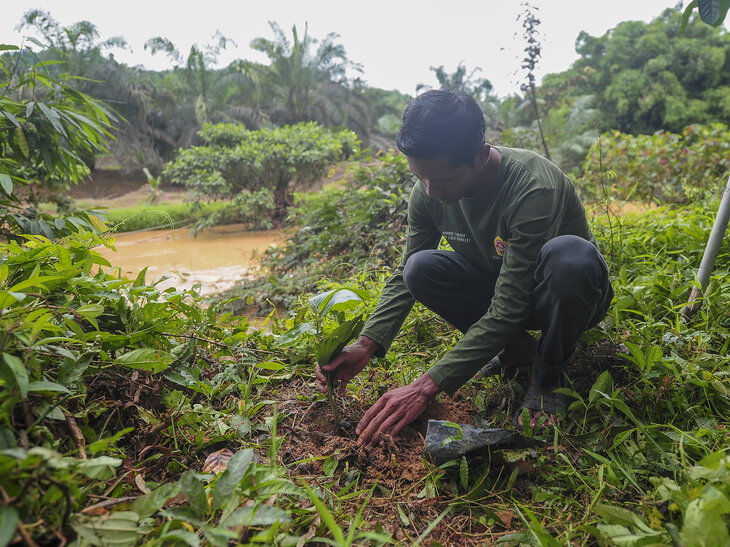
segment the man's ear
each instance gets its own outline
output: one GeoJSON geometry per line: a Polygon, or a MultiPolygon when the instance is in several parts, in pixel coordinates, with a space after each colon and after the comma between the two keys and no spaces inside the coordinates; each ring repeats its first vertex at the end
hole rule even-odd
{"type": "Polygon", "coordinates": [[[483,169],[488,161],[490,156],[491,146],[485,143],[479,150],[476,157],[476,165],[479,169],[483,169]]]}

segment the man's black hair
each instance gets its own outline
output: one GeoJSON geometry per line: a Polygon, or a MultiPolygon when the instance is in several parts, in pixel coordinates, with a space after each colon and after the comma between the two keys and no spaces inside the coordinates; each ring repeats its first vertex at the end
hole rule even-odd
{"type": "Polygon", "coordinates": [[[405,109],[401,126],[396,136],[396,144],[400,151],[408,157],[419,159],[431,159],[448,155],[453,166],[457,167],[463,164],[473,165],[473,161],[485,141],[485,124],[482,111],[475,99],[466,93],[447,90],[430,90],[414,98],[405,109]]]}

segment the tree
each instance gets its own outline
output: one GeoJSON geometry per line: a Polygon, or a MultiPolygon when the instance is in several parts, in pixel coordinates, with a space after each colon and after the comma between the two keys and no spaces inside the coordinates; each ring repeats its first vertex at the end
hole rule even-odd
{"type": "Polygon", "coordinates": [[[197,121],[201,126],[208,121],[208,113],[211,99],[212,73],[211,68],[216,62],[221,52],[231,43],[236,43],[224,36],[220,32],[216,32],[213,36],[211,42],[205,46],[201,46],[196,43],[192,45],[185,60],[171,40],[158,36],[145,41],[144,49],[150,49],[152,54],[163,52],[169,56],[176,65],[176,69],[183,70],[187,84],[195,96],[195,112],[197,121]]]}
{"type": "Polygon", "coordinates": [[[680,30],[680,35],[682,34],[689,20],[694,9],[697,8],[701,19],[706,24],[716,27],[720,26],[724,21],[730,7],[730,0],[693,0],[685,9],[682,18],[682,24],[680,30]]]}
{"type": "Polygon", "coordinates": [[[210,199],[234,200],[243,193],[268,192],[273,196],[272,220],[276,225],[284,222],[294,188],[310,183],[323,176],[328,165],[355,152],[357,148],[357,136],[349,130],[331,131],[311,122],[277,128],[249,131],[239,125],[228,124],[206,125],[199,134],[205,145],[181,150],[176,159],[165,167],[164,174],[173,182],[186,185],[192,189],[197,200],[210,199]]]}
{"type": "Polygon", "coordinates": [[[113,138],[111,131],[114,117],[104,105],[48,74],[45,63],[37,59],[35,63],[20,70],[28,57],[24,54],[24,49],[34,58],[34,52],[12,45],[0,45],[0,51],[15,51],[15,58],[5,55],[0,58],[0,155],[0,236],[14,238],[21,234],[43,234],[50,238],[60,233],[67,233],[81,226],[92,227],[90,217],[86,215],[53,218],[38,212],[38,203],[58,199],[58,191],[76,183],[90,172],[82,157],[107,150],[106,140],[113,138]]]}
{"type": "Polygon", "coordinates": [[[35,43],[41,47],[45,46],[47,52],[53,52],[56,59],[63,61],[67,72],[73,75],[88,78],[77,82],[75,86],[83,91],[88,91],[94,84],[93,79],[94,73],[98,66],[104,62],[103,52],[118,48],[125,49],[129,46],[124,38],[117,36],[100,41],[97,27],[88,21],[83,20],[66,27],[62,26],[53,18],[49,12],[39,9],[27,10],[16,30],[28,29],[36,31],[44,41],[35,43]]]}
{"type": "Polygon", "coordinates": [[[724,30],[712,28],[695,19],[688,24],[684,33],[680,37],[681,15],[676,9],[668,9],[649,23],[630,21],[621,23],[601,37],[593,37],[581,32],[576,43],[576,49],[580,56],[571,69],[576,84],[568,91],[572,96],[591,95],[595,97],[594,107],[600,112],[599,123],[603,130],[617,129],[625,133],[652,133],[659,130],[679,132],[690,123],[709,123],[717,121],[728,124],[725,96],[730,96],[730,36],[724,30]]]}
{"type": "Polygon", "coordinates": [[[367,142],[370,123],[368,107],[359,90],[362,85],[356,80],[350,82],[347,71],[362,72],[361,66],[349,60],[344,47],[335,41],[340,37],[335,33],[330,33],[321,41],[310,36],[307,24],[301,37],[296,25],[292,27],[290,40],[278,24],[273,21],[269,23],[274,35],[274,39],[256,38],[251,43],[252,48],[265,54],[270,60],[269,66],[250,63],[248,73],[265,90],[262,94],[263,107],[268,113],[273,122],[281,125],[310,121],[315,121],[326,126],[342,125],[357,131],[360,138],[367,142]]]}

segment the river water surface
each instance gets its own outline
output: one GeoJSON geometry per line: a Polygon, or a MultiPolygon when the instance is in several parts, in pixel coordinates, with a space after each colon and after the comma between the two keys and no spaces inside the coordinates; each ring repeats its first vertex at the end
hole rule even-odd
{"type": "Polygon", "coordinates": [[[181,289],[187,289],[199,282],[201,294],[206,295],[231,288],[237,280],[252,274],[259,267],[254,255],[257,250],[260,255],[271,245],[283,244],[283,232],[278,230],[249,232],[239,225],[213,227],[197,234],[197,238],[192,235],[189,228],[140,232],[115,235],[114,242],[117,252],[101,247],[95,249],[114,266],[119,266],[127,277],[135,278],[143,268],[147,267],[147,283],[165,276],[171,277],[157,286],[164,288],[172,286],[181,289]]]}

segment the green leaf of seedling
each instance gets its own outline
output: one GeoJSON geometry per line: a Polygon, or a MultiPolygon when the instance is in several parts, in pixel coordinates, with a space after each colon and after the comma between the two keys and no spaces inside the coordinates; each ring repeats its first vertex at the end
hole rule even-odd
{"type": "Polygon", "coordinates": [[[20,49],[18,46],[9,44],[0,44],[0,51],[18,50],[20,49]]]}
{"type": "Polygon", "coordinates": [[[89,444],[86,448],[89,453],[93,455],[103,451],[106,451],[113,447],[120,438],[128,433],[132,432],[135,428],[129,427],[121,430],[108,437],[97,440],[89,444]]]}
{"type": "Polygon", "coordinates": [[[351,308],[359,302],[363,301],[366,293],[357,289],[339,288],[311,297],[309,303],[312,309],[320,318],[325,316],[331,310],[342,310],[351,308]]]}
{"type": "Polygon", "coordinates": [[[286,523],[291,521],[289,514],[285,511],[277,507],[268,506],[261,504],[238,508],[221,524],[226,527],[253,526],[267,526],[279,523],[286,523]]]}
{"type": "Polygon", "coordinates": [[[187,530],[179,529],[175,529],[164,533],[160,535],[159,540],[163,545],[165,544],[176,545],[182,542],[183,543],[191,547],[199,547],[200,543],[200,538],[195,534],[187,530]]]}
{"type": "Polygon", "coordinates": [[[320,366],[325,365],[331,361],[333,357],[337,355],[347,343],[355,337],[362,327],[363,323],[362,315],[347,321],[343,322],[335,329],[329,333],[323,335],[317,350],[317,361],[320,366]]]}
{"type": "Polygon", "coordinates": [[[213,508],[220,508],[235,489],[247,472],[253,460],[253,453],[252,449],[244,449],[233,455],[228,463],[227,469],[222,474],[218,476],[212,495],[213,508]]]}

